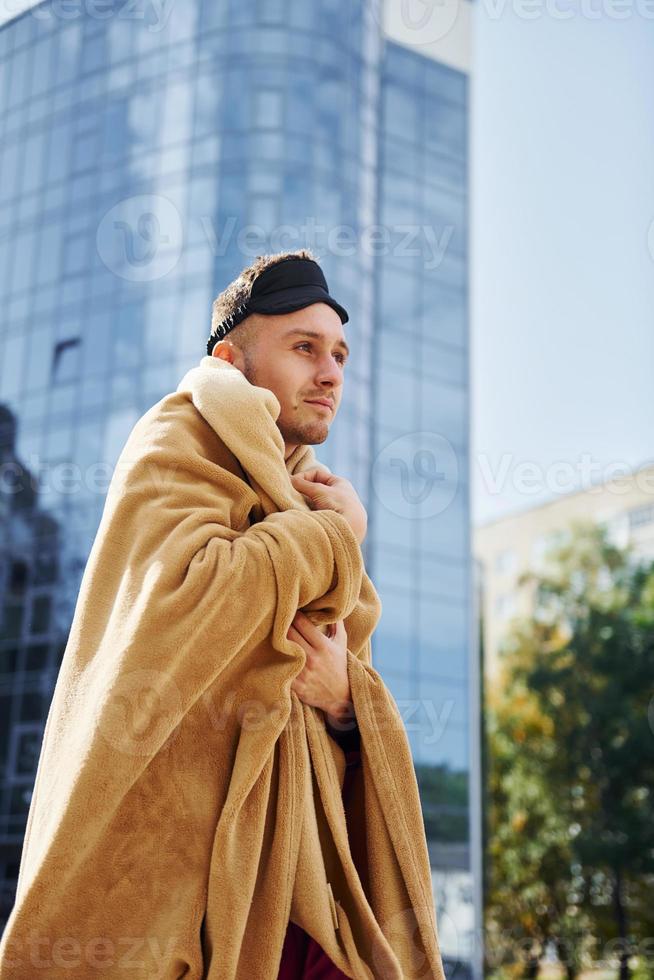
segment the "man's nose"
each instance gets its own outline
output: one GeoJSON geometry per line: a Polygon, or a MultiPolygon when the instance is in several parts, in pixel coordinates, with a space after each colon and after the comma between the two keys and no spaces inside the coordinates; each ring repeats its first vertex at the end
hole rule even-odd
{"type": "Polygon", "coordinates": [[[317,370],[317,378],[320,384],[324,386],[326,381],[335,386],[342,384],[342,377],[340,368],[334,361],[333,357],[329,355],[322,359],[317,370]]]}

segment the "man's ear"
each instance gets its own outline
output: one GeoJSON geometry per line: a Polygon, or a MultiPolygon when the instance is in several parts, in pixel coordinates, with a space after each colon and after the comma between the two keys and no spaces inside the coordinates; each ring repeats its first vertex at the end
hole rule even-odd
{"type": "Polygon", "coordinates": [[[223,340],[216,343],[213,348],[211,356],[221,358],[233,363],[233,355],[230,348],[231,346],[224,340],[223,340]]]}
{"type": "Polygon", "coordinates": [[[237,368],[243,373],[243,362],[242,353],[239,348],[228,339],[224,339],[215,345],[212,352],[212,356],[219,357],[227,361],[237,368]]]}

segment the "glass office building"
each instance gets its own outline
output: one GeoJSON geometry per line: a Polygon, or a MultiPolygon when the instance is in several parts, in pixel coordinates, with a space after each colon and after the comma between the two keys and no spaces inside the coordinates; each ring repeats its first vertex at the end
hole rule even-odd
{"type": "Polygon", "coordinates": [[[403,711],[421,786],[445,962],[460,977],[470,969],[471,883],[478,873],[470,851],[478,775],[470,753],[474,739],[468,482],[467,73],[390,39],[375,2],[356,0],[189,0],[160,8],[122,4],[62,4],[48,0],[0,27],[0,450],[3,464],[0,485],[0,863],[3,915],[10,909],[43,727],[88,553],[98,525],[113,465],[133,424],[205,354],[213,297],[258,254],[308,246],[318,254],[332,292],[350,311],[345,331],[351,351],[340,414],[318,456],[335,471],[351,479],[369,509],[366,561],[382,598],[383,615],[373,640],[373,657],[403,711]]]}
{"type": "Polygon", "coordinates": [[[478,684],[474,667],[475,644],[469,628],[474,619],[469,527],[468,252],[467,229],[468,195],[468,76],[414,50],[387,41],[383,61],[379,154],[379,220],[384,228],[396,229],[392,248],[378,260],[373,372],[373,459],[371,467],[371,574],[383,599],[383,617],[375,636],[374,661],[402,708],[421,790],[443,950],[467,962],[474,959],[475,910],[471,840],[477,814],[471,812],[471,786],[478,787],[478,768],[473,762],[478,684]]]}

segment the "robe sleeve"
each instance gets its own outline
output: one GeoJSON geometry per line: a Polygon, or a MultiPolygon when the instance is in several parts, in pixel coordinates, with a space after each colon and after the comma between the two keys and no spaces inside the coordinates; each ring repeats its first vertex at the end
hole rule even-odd
{"type": "Polygon", "coordinates": [[[206,604],[205,623],[214,625],[220,635],[223,646],[246,643],[262,630],[269,634],[280,609],[292,610],[291,617],[318,599],[327,621],[335,621],[348,613],[358,597],[364,566],[359,543],[346,518],[334,510],[312,511],[290,510],[272,513],[230,541],[207,528],[208,540],[192,557],[186,569],[181,589],[187,598],[198,597],[206,604]]]}
{"type": "Polygon", "coordinates": [[[156,580],[158,599],[168,591],[179,615],[197,619],[200,604],[203,624],[215,628],[224,650],[233,638],[241,647],[261,628],[271,629],[277,607],[295,604],[293,614],[319,599],[325,623],[346,616],[356,603],[365,571],[360,544],[347,519],[335,510],[313,510],[306,506],[274,511],[250,525],[249,514],[260,498],[248,484],[208,456],[210,448],[202,444],[194,430],[179,425],[159,435],[143,454],[136,446],[132,451],[133,466],[123,487],[116,485],[121,533],[131,528],[132,541],[130,561],[159,565],[156,580]]]}
{"type": "MultiPolygon", "coordinates": [[[[129,451],[130,466],[120,470],[123,477],[112,485],[96,553],[84,573],[109,595],[111,620],[130,641],[116,668],[123,672],[144,667],[162,673],[176,696],[180,717],[226,669],[274,666],[274,660],[292,662],[302,655],[298,644],[287,637],[289,625],[300,608],[318,624],[346,618],[357,604],[365,569],[360,544],[347,519],[335,510],[313,510],[300,506],[268,513],[262,520],[249,524],[250,509],[260,500],[246,482],[209,457],[210,446],[202,446],[193,430],[177,425],[156,433],[147,446],[136,442],[129,451]],[[269,654],[257,654],[267,642],[269,654]]],[[[93,628],[99,620],[85,616],[86,600],[92,597],[82,589],[80,620],[93,628]]],[[[274,670],[269,694],[277,697],[279,672],[274,670]]],[[[96,645],[96,638],[90,635],[85,646],[91,651],[96,645]]],[[[112,631],[114,658],[116,650],[116,631],[112,631]]]]}

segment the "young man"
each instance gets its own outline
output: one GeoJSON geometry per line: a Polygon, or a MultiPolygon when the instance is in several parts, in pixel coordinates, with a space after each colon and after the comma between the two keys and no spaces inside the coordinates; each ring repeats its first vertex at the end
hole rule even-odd
{"type": "MultiPolygon", "coordinates": [[[[273,391],[281,407],[276,423],[284,441],[285,462],[299,446],[321,444],[326,440],[340,405],[349,350],[341,325],[349,320],[346,311],[328,294],[326,281],[318,265],[307,250],[285,256],[262,257],[214,302],[211,336],[206,347],[209,353],[235,366],[251,384],[273,391]]],[[[303,701],[325,709],[330,720],[339,714],[339,704],[349,705],[345,638],[341,629],[329,655],[310,663],[291,686],[303,701]],[[333,703],[332,713],[326,706],[333,703]]],[[[368,517],[351,482],[316,469],[289,476],[293,485],[317,509],[333,509],[345,516],[361,544],[365,536],[368,517]]],[[[302,645],[303,615],[299,613],[289,633],[302,645]]]]}
{"type": "Polygon", "coordinates": [[[371,636],[381,614],[381,602],[364,567],[361,545],[368,525],[365,510],[352,485],[317,462],[312,446],[324,442],[341,400],[348,345],[341,328],[348,315],[330,295],[322,271],[309,252],[261,257],[216,299],[206,357],[136,423],[119,457],[84,574],[44,734],[23,849],[15,905],[0,943],[0,980],[85,980],[99,971],[109,980],[272,980],[276,977],[442,980],[428,853],[410,746],[398,708],[371,660],[371,636]]]}
{"type": "MultiPolygon", "coordinates": [[[[284,257],[262,257],[214,302],[212,332],[206,351],[236,366],[251,384],[272,390],[282,408],[276,422],[283,438],[285,460],[300,444],[314,445],[324,443],[340,406],[349,350],[341,325],[349,321],[347,312],[329,296],[322,271],[307,250],[284,257]],[[248,298],[251,306],[262,312],[248,312],[248,298]],[[251,289],[256,281],[254,298],[251,289]]],[[[344,803],[347,811],[354,767],[360,766],[359,731],[352,710],[347,669],[347,639],[340,620],[333,643],[322,650],[314,650],[310,622],[299,610],[288,633],[307,653],[306,665],[290,686],[302,701],[325,711],[328,731],[346,753],[347,764],[343,789],[344,803]],[[350,726],[344,730],[337,727],[343,705],[350,709],[350,726]]],[[[315,471],[290,476],[294,486],[318,509],[333,509],[346,515],[360,542],[364,539],[368,516],[349,481],[315,471]]],[[[289,921],[278,980],[299,980],[308,975],[317,980],[340,980],[346,976],[302,928],[289,921]]]]}

